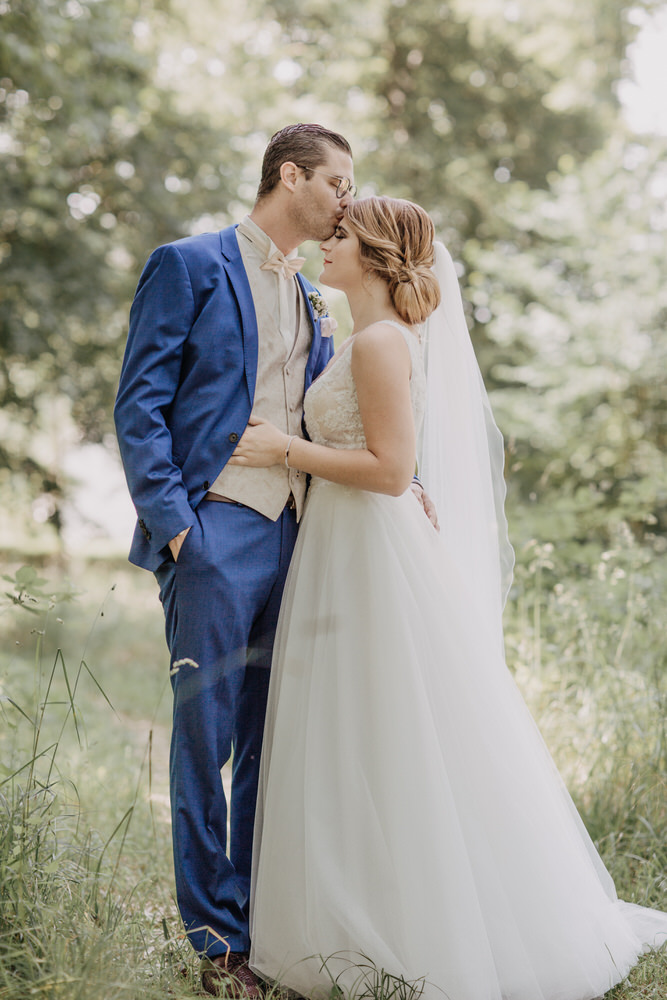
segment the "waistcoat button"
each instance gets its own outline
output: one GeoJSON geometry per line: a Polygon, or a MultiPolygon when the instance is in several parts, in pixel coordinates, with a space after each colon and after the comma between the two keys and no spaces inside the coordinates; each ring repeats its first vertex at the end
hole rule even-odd
{"type": "Polygon", "coordinates": [[[229,442],[233,444],[237,443],[238,439],[239,441],[239,437],[236,432],[232,432],[228,437],[229,442]]]}

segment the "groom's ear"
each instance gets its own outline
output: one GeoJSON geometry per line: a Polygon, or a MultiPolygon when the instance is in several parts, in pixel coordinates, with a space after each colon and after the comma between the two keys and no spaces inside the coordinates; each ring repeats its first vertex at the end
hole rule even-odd
{"type": "Polygon", "coordinates": [[[291,161],[285,161],[280,168],[280,176],[283,183],[290,191],[294,191],[299,174],[299,169],[296,164],[291,161]]]}

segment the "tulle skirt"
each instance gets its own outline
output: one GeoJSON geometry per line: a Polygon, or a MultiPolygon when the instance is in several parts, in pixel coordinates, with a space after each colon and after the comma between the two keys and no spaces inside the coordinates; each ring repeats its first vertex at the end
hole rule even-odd
{"type": "Polygon", "coordinates": [[[411,493],[393,498],[315,481],[311,490],[285,590],[273,662],[256,822],[251,923],[251,967],[307,996],[325,995],[335,979],[345,991],[360,992],[361,966],[421,984],[430,1000],[592,1000],[624,978],[642,951],[667,941],[667,914],[618,901],[614,888],[504,662],[496,632],[476,619],[474,594],[466,593],[446,549],[411,493]]]}

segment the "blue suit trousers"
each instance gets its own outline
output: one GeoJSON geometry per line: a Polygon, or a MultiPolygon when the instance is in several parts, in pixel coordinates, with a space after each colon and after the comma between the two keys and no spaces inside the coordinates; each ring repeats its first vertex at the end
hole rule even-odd
{"type": "Polygon", "coordinates": [[[297,533],[295,512],[286,508],[275,523],[245,505],[204,501],[195,509],[195,521],[184,542],[177,561],[167,560],[156,570],[166,621],[166,634],[172,662],[173,718],[170,764],[172,824],[177,901],[186,930],[196,952],[210,956],[249,950],[248,917],[253,831],[261,749],[273,644],[283,588],[297,533]],[[227,804],[219,772],[233,754],[231,803],[229,807],[230,843],[227,851],[227,804]]]}

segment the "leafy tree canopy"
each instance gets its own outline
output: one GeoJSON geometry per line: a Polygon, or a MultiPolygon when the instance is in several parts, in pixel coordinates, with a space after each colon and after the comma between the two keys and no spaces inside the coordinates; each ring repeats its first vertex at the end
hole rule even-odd
{"type": "Polygon", "coordinates": [[[664,407],[654,365],[664,358],[665,280],[663,143],[628,135],[619,115],[617,84],[627,71],[626,51],[636,32],[637,10],[652,6],[617,0],[460,0],[361,0],[350,6],[320,0],[249,0],[245,6],[217,0],[1,0],[0,5],[0,403],[0,475],[19,477],[29,495],[64,488],[57,458],[34,447],[34,427],[50,427],[65,401],[82,435],[98,441],[111,430],[111,410],[132,293],[143,261],[154,246],[189,232],[218,228],[245,213],[254,200],[263,148],[273,131],[290,121],[318,120],[345,133],[352,142],[361,194],[379,191],[415,199],[428,209],[458,263],[475,346],[511,446],[513,491],[530,516],[531,497],[547,495],[555,533],[603,532],[610,510],[640,526],[665,525],[665,491],[659,458],[664,442],[664,407]]]}

